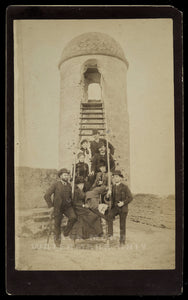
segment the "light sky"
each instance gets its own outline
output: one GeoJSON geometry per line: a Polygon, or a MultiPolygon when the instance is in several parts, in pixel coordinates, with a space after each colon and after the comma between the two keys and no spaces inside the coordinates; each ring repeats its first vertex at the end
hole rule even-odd
{"type": "Polygon", "coordinates": [[[100,32],[108,34],[116,40],[122,47],[129,64],[127,75],[127,94],[130,125],[130,152],[131,188],[134,193],[144,193],[167,194],[174,193],[175,172],[174,167],[174,97],[173,74],[173,23],[171,19],[127,19],[123,20],[20,20],[14,21],[15,69],[15,129],[16,165],[40,168],[58,168],[58,137],[60,90],[60,76],[58,65],[63,48],[73,38],[85,32],[100,32]]]}

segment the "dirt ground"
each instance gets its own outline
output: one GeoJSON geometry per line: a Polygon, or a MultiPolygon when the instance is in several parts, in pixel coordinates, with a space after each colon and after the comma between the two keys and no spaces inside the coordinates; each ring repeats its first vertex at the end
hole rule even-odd
{"type": "Polygon", "coordinates": [[[119,247],[119,219],[117,218],[114,222],[114,241],[107,242],[105,238],[100,238],[88,240],[77,240],[75,246],[69,238],[62,238],[62,244],[60,248],[54,248],[53,238],[52,236],[47,246],[46,237],[33,239],[28,237],[16,237],[16,269],[19,270],[121,270],[174,269],[175,267],[175,230],[171,229],[156,227],[131,221],[128,216],[127,223],[126,245],[122,247],[119,247]]]}

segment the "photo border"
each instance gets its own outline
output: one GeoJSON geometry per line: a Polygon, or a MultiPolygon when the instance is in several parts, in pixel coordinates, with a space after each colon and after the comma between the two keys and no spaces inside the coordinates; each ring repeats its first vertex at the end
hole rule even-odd
{"type": "Polygon", "coordinates": [[[12,5],[7,8],[6,17],[6,150],[6,209],[6,292],[13,295],[177,295],[182,293],[183,263],[183,167],[183,138],[182,123],[183,115],[182,68],[183,62],[182,39],[182,13],[175,8],[170,6],[42,6],[32,6],[12,5]],[[15,195],[14,190],[14,55],[13,24],[13,20],[40,19],[50,19],[54,20],[61,19],[87,19],[136,19],[169,18],[173,19],[174,74],[174,104],[175,112],[174,116],[175,124],[175,171],[176,219],[176,253],[175,270],[147,270],[77,271],[19,271],[15,270],[15,205],[14,199],[15,195]]]}

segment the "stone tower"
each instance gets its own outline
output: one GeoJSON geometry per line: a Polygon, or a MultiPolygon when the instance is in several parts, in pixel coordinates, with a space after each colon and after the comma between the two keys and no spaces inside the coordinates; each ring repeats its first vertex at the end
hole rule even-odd
{"type": "Polygon", "coordinates": [[[127,179],[128,185],[130,181],[129,124],[129,119],[127,107],[127,97],[126,76],[128,67],[128,63],[121,47],[115,40],[106,34],[95,32],[89,32],[78,36],[70,41],[63,50],[59,64],[60,76],[60,114],[59,118],[60,122],[59,127],[59,168],[65,167],[71,169],[73,162],[73,154],[79,146],[79,141],[84,138],[91,139],[91,133],[93,128],[98,128],[104,137],[108,134],[108,138],[115,148],[114,158],[116,161],[116,168],[121,170],[127,179]],[[90,92],[92,85],[98,86],[100,90],[99,95],[97,99],[91,99],[90,92]]]}

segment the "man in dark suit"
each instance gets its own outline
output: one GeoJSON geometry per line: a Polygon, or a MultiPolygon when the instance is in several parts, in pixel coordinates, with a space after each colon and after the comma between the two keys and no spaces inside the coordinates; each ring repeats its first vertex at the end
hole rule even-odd
{"type": "Polygon", "coordinates": [[[108,233],[109,237],[114,235],[113,234],[113,220],[116,215],[120,215],[120,244],[121,246],[125,244],[126,232],[126,219],[128,212],[128,204],[133,200],[132,195],[128,187],[128,186],[121,182],[123,177],[120,170],[115,170],[112,175],[113,179],[113,183],[111,197],[112,205],[108,215],[108,233]]]}
{"type": "MultiPolygon", "coordinates": [[[[106,143],[106,139],[100,137],[100,132],[96,129],[94,129],[92,133],[93,137],[93,141],[90,142],[91,155],[92,157],[97,153],[99,153],[99,146],[102,142],[106,147],[107,141],[106,143]]],[[[108,146],[110,150],[110,154],[113,155],[114,155],[114,148],[110,142],[108,142],[108,146]]]]}
{"type": "Polygon", "coordinates": [[[65,226],[64,231],[64,235],[67,236],[72,228],[76,220],[76,216],[72,206],[72,191],[71,184],[68,182],[69,178],[69,173],[70,173],[67,169],[63,168],[58,173],[58,175],[60,179],[49,188],[44,196],[44,198],[46,201],[51,211],[53,211],[54,217],[54,240],[56,247],[60,247],[61,241],[61,223],[63,215],[63,214],[68,217],[68,219],[67,226],[65,226]],[[53,194],[53,202],[51,197],[53,194]]]}
{"type": "MultiPolygon", "coordinates": [[[[93,173],[95,174],[99,172],[100,172],[100,168],[102,164],[103,165],[106,167],[106,171],[108,168],[107,157],[107,153],[105,145],[101,142],[98,147],[99,153],[96,153],[92,159],[91,171],[95,172],[93,173]]],[[[115,163],[113,158],[111,154],[109,152],[109,159],[110,167],[110,171],[114,171],[115,169],[115,163]]]]}

